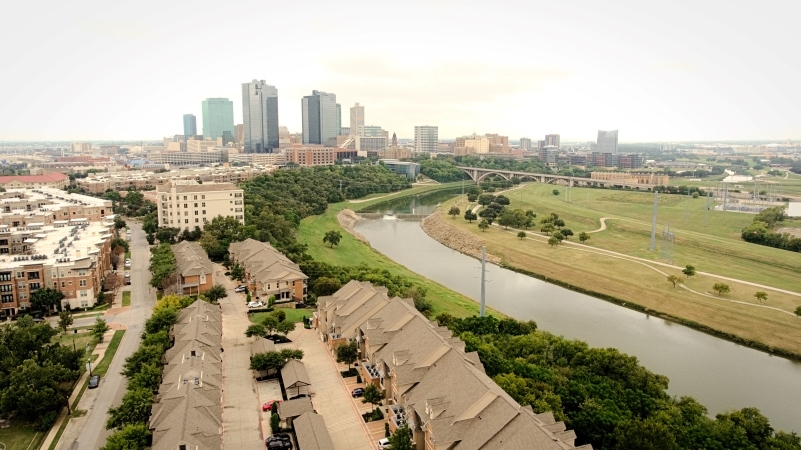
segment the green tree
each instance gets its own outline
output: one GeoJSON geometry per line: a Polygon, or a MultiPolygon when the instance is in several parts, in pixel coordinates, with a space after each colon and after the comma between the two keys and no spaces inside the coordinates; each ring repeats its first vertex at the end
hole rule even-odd
{"type": "Polygon", "coordinates": [[[489,227],[490,225],[487,219],[482,219],[478,224],[478,228],[482,231],[486,231],[489,227]]]}
{"type": "Polygon", "coordinates": [[[795,310],[795,314],[800,317],[801,317],[801,306],[798,306],[795,310]]]}
{"type": "Polygon", "coordinates": [[[411,433],[408,427],[405,423],[404,425],[396,429],[394,433],[388,438],[391,450],[413,450],[413,446],[411,433]]]}
{"type": "Polygon", "coordinates": [[[114,227],[117,231],[126,227],[126,223],[124,219],[120,216],[116,216],[114,222],[114,227]]]}
{"type": "Polygon", "coordinates": [[[273,433],[274,434],[280,431],[280,417],[277,413],[273,413],[271,414],[270,423],[271,429],[273,433]]]}
{"type": "Polygon", "coordinates": [[[244,269],[238,262],[236,263],[235,263],[231,269],[230,274],[233,279],[241,282],[244,278],[244,269]]]}
{"type": "Polygon", "coordinates": [[[59,327],[65,335],[69,326],[73,324],[73,318],[71,312],[65,310],[60,312],[59,313],[58,327],[59,327]]]}
{"type": "Polygon", "coordinates": [[[682,272],[685,276],[690,277],[695,275],[696,271],[694,266],[690,265],[686,265],[682,272]]]}
{"type": "Polygon", "coordinates": [[[149,364],[161,367],[161,359],[165,350],[161,345],[141,345],[138,349],[126,359],[121,373],[129,380],[134,379],[138,373],[139,374],[143,367],[149,364]]]}
{"type": "Polygon", "coordinates": [[[572,231],[572,230],[565,228],[564,228],[560,230],[560,232],[564,237],[566,239],[575,234],[572,231]]]}
{"type": "Polygon", "coordinates": [[[483,206],[486,206],[492,203],[495,197],[493,195],[489,194],[481,194],[478,198],[478,203],[483,206]]]}
{"type": "Polygon", "coordinates": [[[375,406],[379,405],[384,398],[383,392],[379,389],[372,383],[368,383],[365,387],[362,402],[365,403],[369,403],[373,405],[375,410],[375,406]]]}
{"type": "Polygon", "coordinates": [[[517,233],[517,237],[522,240],[526,238],[527,236],[526,232],[525,231],[521,231],[517,233]]]}
{"type": "Polygon", "coordinates": [[[671,274],[672,275],[667,276],[667,281],[671,283],[675,289],[678,284],[682,284],[685,280],[681,277],[676,276],[671,274]]]}
{"type": "Polygon", "coordinates": [[[161,364],[149,363],[141,366],[139,370],[129,382],[128,387],[129,390],[146,389],[153,393],[157,392],[158,388],[162,381],[162,368],[161,364]]]}
{"type": "Polygon", "coordinates": [[[279,322],[277,327],[276,328],[276,332],[283,334],[286,338],[290,332],[294,331],[295,327],[295,323],[288,321],[281,321],[283,322],[279,322]]]}
{"type": "Polygon", "coordinates": [[[156,239],[162,244],[174,244],[178,235],[180,234],[180,229],[172,227],[159,227],[155,234],[156,239]]]}
{"type": "Polygon", "coordinates": [[[322,276],[315,280],[312,284],[312,292],[318,296],[326,296],[331,295],[337,291],[341,288],[341,283],[338,278],[322,276]]]}
{"type": "Polygon", "coordinates": [[[110,327],[106,323],[101,317],[97,317],[95,324],[93,325],[91,333],[99,342],[103,342],[103,337],[106,331],[110,330],[110,327]]]}
{"type": "Polygon", "coordinates": [[[324,243],[328,243],[331,248],[339,244],[342,237],[341,233],[338,231],[333,231],[333,230],[325,233],[323,240],[324,243]]]}
{"type": "Polygon", "coordinates": [[[652,419],[646,420],[632,420],[624,422],[615,429],[616,450],[623,450],[636,449],[641,450],[677,450],[678,448],[673,434],[669,428],[664,424],[652,419]]]}
{"type": "Polygon", "coordinates": [[[59,305],[61,301],[64,297],[63,293],[57,290],[45,287],[35,291],[30,296],[30,304],[32,308],[39,309],[43,312],[49,312],[51,308],[59,305]]]}
{"type": "Polygon", "coordinates": [[[78,371],[68,369],[58,364],[54,364],[49,361],[38,363],[32,359],[27,359],[8,374],[5,383],[5,387],[0,395],[0,409],[5,417],[15,412],[18,418],[31,421],[41,418],[49,411],[57,411],[66,401],[71,391],[71,382],[78,378],[78,371]]]}
{"type": "Polygon", "coordinates": [[[245,333],[246,337],[252,337],[254,336],[265,337],[268,335],[264,325],[260,324],[252,324],[247,327],[245,333]]]}
{"type": "Polygon", "coordinates": [[[452,216],[452,220],[454,218],[461,213],[460,209],[456,206],[453,206],[449,209],[448,214],[452,216]]]}
{"type": "Polygon", "coordinates": [[[558,232],[554,233],[553,237],[559,240],[560,244],[561,242],[561,241],[565,239],[565,236],[560,232],[562,231],[556,231],[558,232]]]}
{"type": "Polygon", "coordinates": [[[227,292],[224,286],[220,284],[214,284],[208,291],[203,294],[213,303],[218,301],[226,297],[227,297],[227,292]]]}
{"type": "Polygon", "coordinates": [[[542,226],[540,231],[548,235],[556,230],[552,223],[547,223],[542,226]]]}
{"type": "Polygon", "coordinates": [[[147,422],[150,415],[154,399],[152,390],[139,388],[140,389],[129,389],[123,398],[121,404],[117,407],[108,408],[109,417],[106,425],[106,429],[123,428],[128,425],[148,423],[147,422]]]}
{"type": "Polygon", "coordinates": [[[585,232],[581,232],[579,235],[579,240],[583,243],[587,242],[586,241],[591,239],[591,235],[585,232]]]}
{"type": "Polygon", "coordinates": [[[549,238],[548,243],[551,247],[555,247],[555,246],[559,245],[560,241],[559,239],[554,236],[553,236],[549,238]]]}
{"type": "Polygon", "coordinates": [[[301,361],[304,355],[302,350],[296,349],[281,349],[283,350],[258,353],[252,356],[250,366],[251,370],[280,370],[286,362],[292,359],[301,361]]]}
{"type": "Polygon", "coordinates": [[[145,331],[149,334],[154,334],[162,331],[169,332],[170,328],[177,322],[178,316],[177,308],[171,307],[167,307],[165,308],[161,308],[154,310],[150,318],[145,323],[145,331]]]}
{"type": "Polygon", "coordinates": [[[754,296],[758,301],[760,303],[764,303],[766,302],[768,297],[767,293],[762,291],[759,291],[754,294],[754,296]]]}
{"type": "Polygon", "coordinates": [[[723,295],[721,294],[726,294],[730,292],[730,288],[727,284],[721,283],[715,283],[713,286],[713,290],[718,293],[719,296],[723,295]]]}
{"type": "Polygon", "coordinates": [[[469,209],[465,211],[464,218],[466,220],[470,223],[472,223],[473,220],[477,220],[477,216],[476,214],[472,212],[473,211],[469,209]]]}
{"type": "Polygon", "coordinates": [[[357,361],[358,355],[358,347],[356,342],[350,342],[352,343],[342,344],[336,347],[336,361],[339,363],[348,364],[348,369],[350,372],[350,365],[357,361]]]}
{"type": "Polygon", "coordinates": [[[131,424],[117,431],[107,438],[106,445],[100,448],[100,450],[145,450],[149,445],[151,434],[146,424],[131,424]]]}
{"type": "Polygon", "coordinates": [[[558,196],[560,193],[561,192],[557,189],[554,189],[552,192],[554,196],[558,196]]]}

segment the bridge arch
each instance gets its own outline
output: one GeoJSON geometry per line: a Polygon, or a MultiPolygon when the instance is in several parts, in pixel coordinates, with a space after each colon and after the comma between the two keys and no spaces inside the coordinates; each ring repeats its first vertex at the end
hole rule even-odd
{"type": "Polygon", "coordinates": [[[486,172],[482,174],[481,174],[476,181],[476,183],[480,183],[488,177],[493,176],[498,176],[502,178],[507,181],[510,179],[505,173],[499,172],[486,172]]]}

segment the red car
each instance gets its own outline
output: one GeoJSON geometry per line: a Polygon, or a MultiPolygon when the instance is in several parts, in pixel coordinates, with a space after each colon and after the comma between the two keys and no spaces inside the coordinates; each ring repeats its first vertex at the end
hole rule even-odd
{"type": "Polygon", "coordinates": [[[271,400],[266,403],[264,403],[262,407],[263,411],[267,411],[271,409],[273,404],[276,402],[280,402],[283,400],[271,400]]]}

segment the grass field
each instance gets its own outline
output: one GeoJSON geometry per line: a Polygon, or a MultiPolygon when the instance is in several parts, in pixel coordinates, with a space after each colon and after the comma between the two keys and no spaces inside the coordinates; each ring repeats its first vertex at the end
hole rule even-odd
{"type": "Polygon", "coordinates": [[[122,305],[123,307],[130,306],[131,302],[131,292],[129,291],[123,291],[122,294],[122,305]]]}
{"type": "Polygon", "coordinates": [[[23,422],[14,421],[10,427],[6,428],[0,428],[0,442],[4,445],[6,450],[28,450],[37,448],[45,438],[45,433],[39,432],[35,430],[34,426],[23,422]]]}
{"type": "MultiPolygon", "coordinates": [[[[286,315],[286,321],[295,322],[301,322],[304,317],[308,318],[312,317],[314,310],[310,309],[303,309],[281,308],[274,308],[277,310],[284,311],[286,315]]],[[[271,313],[265,312],[261,312],[259,313],[254,313],[249,315],[251,322],[256,323],[261,321],[265,317],[271,313]]]]}
{"type": "Polygon", "coordinates": [[[103,358],[96,366],[93,370],[93,374],[98,375],[102,377],[106,374],[116,352],[125,333],[124,329],[115,331],[112,339],[104,354],[103,358]]]}
{"type": "MultiPolygon", "coordinates": [[[[453,291],[437,283],[409,270],[373,249],[368,245],[357,240],[346,232],[342,232],[342,239],[339,245],[333,249],[322,243],[322,238],[326,231],[341,229],[336,217],[337,213],[345,208],[359,209],[387,199],[378,199],[358,204],[340,203],[329,205],[327,212],[323,215],[313,216],[303,219],[298,231],[298,239],[308,245],[308,253],[316,260],[335,265],[349,266],[362,264],[388,270],[391,274],[402,276],[427,289],[427,297],[432,303],[432,317],[441,312],[447,312],[458,317],[463,317],[478,314],[479,305],[471,299],[453,291]]],[[[461,186],[461,182],[421,187],[404,191],[400,194],[405,195],[450,187],[461,186]]],[[[498,312],[490,309],[489,313],[498,317],[504,317],[498,312]]]]}
{"type": "MultiPolygon", "coordinates": [[[[555,211],[575,234],[597,230],[601,227],[600,218],[606,217],[607,230],[592,233],[587,246],[561,245],[552,249],[547,243],[547,237],[538,231],[528,230],[529,239],[520,241],[513,232],[494,227],[484,232],[463,220],[443,220],[484,239],[490,253],[500,256],[511,265],[703,324],[713,328],[801,354],[801,320],[790,314],[753,306],[758,303],[752,294],[761,289],[741,283],[727,281],[732,291],[722,298],[704,295],[712,291],[712,284],[722,281],[712,276],[699,274],[690,278],[685,285],[699,293],[673,287],[667,282],[665,273],[682,276],[680,269],[671,269],[647,261],[664,262],[659,259],[659,240],[655,252],[649,252],[653,194],[624,191],[574,188],[572,205],[551,194],[554,188],[564,191],[564,187],[534,183],[508,193],[512,208],[533,209],[540,218],[555,211]],[[595,250],[599,248],[649,260],[635,261],[595,250]],[[737,304],[726,300],[743,301],[750,305],[737,304]]],[[[795,253],[747,243],[740,239],[740,230],[753,220],[753,215],[710,211],[708,227],[704,227],[705,199],[690,200],[690,219],[685,225],[686,197],[662,195],[659,200],[659,225],[670,220],[677,234],[673,261],[675,266],[694,265],[697,270],[798,292],[801,288],[801,256],[795,253]]],[[[768,290],[768,300],[766,305],[790,312],[801,304],[801,297],[768,290]]],[[[463,199],[460,208],[468,207],[463,199]]],[[[445,211],[450,207],[449,203],[442,206],[445,211]]]]}

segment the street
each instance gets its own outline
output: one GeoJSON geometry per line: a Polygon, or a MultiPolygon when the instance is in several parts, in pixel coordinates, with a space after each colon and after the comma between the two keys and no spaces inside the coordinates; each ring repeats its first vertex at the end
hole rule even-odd
{"type": "MultiPolygon", "coordinates": [[[[103,446],[112,431],[104,429],[108,418],[107,410],[112,406],[118,406],[126,391],[126,380],[120,373],[126,358],[138,349],[144,323],[150,315],[156,300],[156,291],[149,285],[150,275],[148,270],[150,254],[145,235],[139,223],[129,221],[128,225],[131,229],[131,238],[130,247],[132,264],[131,277],[131,309],[112,316],[102,316],[107,322],[123,325],[127,330],[105,377],[97,389],[87,390],[78,405],[78,409],[87,410],[87,415],[71,419],[60,440],[57,449],[81,450],[96,450],[103,446]]],[[[95,321],[91,319],[79,319],[81,324],[86,321],[88,325],[95,321]]]]}

